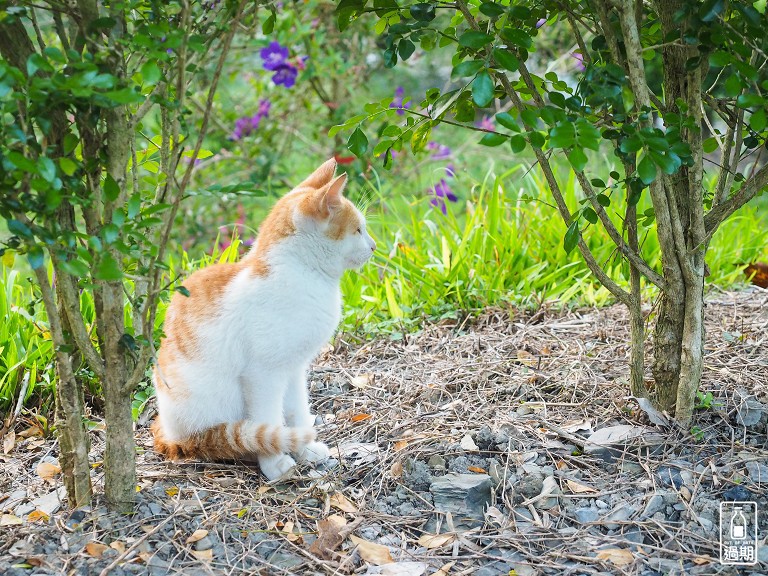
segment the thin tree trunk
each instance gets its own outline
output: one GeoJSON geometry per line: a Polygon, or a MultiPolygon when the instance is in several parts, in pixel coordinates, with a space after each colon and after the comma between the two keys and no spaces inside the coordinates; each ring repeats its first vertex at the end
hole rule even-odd
{"type": "Polygon", "coordinates": [[[64,482],[70,504],[73,508],[87,505],[91,502],[92,492],[88,454],[88,437],[83,417],[84,413],[84,402],[82,389],[76,379],[71,359],[67,351],[69,347],[63,324],[64,316],[59,314],[49,281],[46,266],[41,266],[35,270],[49,322],[50,331],[55,350],[57,369],[59,380],[56,387],[56,421],[60,450],[59,460],[62,470],[64,482]]]}

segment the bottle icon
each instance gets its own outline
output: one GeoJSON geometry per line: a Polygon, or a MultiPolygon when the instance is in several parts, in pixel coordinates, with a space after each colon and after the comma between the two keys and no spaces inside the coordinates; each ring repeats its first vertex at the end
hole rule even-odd
{"type": "Polygon", "coordinates": [[[732,539],[739,540],[745,539],[747,535],[746,532],[747,522],[741,507],[735,507],[733,515],[731,516],[730,525],[730,534],[732,539]]]}

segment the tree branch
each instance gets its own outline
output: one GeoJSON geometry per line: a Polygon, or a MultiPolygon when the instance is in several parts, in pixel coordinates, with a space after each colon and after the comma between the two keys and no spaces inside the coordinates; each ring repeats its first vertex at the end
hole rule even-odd
{"type": "Polygon", "coordinates": [[[704,217],[704,222],[708,241],[716,231],[718,227],[736,211],[743,206],[758,194],[764,191],[768,185],[768,164],[757,171],[753,176],[743,183],[740,189],[730,197],[711,209],[704,217]]]}

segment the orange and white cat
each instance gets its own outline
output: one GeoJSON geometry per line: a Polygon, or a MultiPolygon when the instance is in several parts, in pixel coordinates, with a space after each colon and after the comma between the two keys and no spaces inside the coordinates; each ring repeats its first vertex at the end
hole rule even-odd
{"type": "Polygon", "coordinates": [[[276,204],[262,225],[254,248],[238,263],[212,265],[194,273],[183,283],[190,296],[174,293],[166,314],[165,327],[154,375],[159,414],[152,427],[155,449],[169,458],[236,459],[256,456],[262,471],[270,480],[282,476],[296,464],[293,456],[302,461],[319,462],[329,457],[328,446],[315,440],[314,417],[310,410],[306,377],[309,364],[335,332],[341,316],[340,278],[346,269],[363,266],[375,250],[375,243],[366,231],[365,218],[342,193],[346,183],[346,174],[334,177],[336,162],[330,159],[276,204]]]}

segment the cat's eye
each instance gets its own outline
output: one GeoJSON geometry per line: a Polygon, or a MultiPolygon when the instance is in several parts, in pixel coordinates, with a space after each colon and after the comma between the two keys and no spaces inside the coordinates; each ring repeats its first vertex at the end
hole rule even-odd
{"type": "Polygon", "coordinates": [[[358,234],[361,234],[362,232],[361,228],[359,226],[356,230],[357,235],[358,234]]]}

